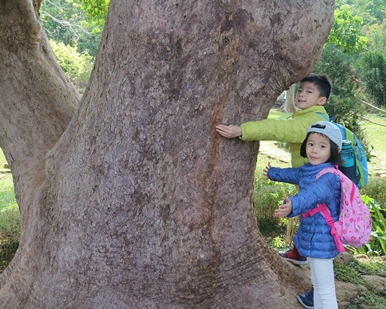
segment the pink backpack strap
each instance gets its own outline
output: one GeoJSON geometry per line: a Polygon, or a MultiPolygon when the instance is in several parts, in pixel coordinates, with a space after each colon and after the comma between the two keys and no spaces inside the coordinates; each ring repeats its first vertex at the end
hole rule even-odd
{"type": "Polygon", "coordinates": [[[330,212],[326,204],[319,204],[314,208],[308,211],[302,215],[303,217],[304,218],[315,215],[316,213],[320,212],[325,219],[327,223],[331,229],[331,235],[332,235],[336,245],[339,252],[343,252],[346,250],[345,249],[336,230],[335,226],[335,222],[331,216],[330,212]]]}
{"type": "MultiPolygon", "coordinates": [[[[346,250],[345,249],[341,240],[340,239],[339,235],[337,233],[335,226],[335,222],[332,217],[329,210],[327,205],[323,204],[319,204],[314,208],[308,211],[302,215],[304,219],[305,218],[309,216],[312,216],[319,212],[320,212],[325,219],[327,223],[331,229],[331,235],[332,235],[336,245],[339,252],[343,252],[346,250]]],[[[340,176],[340,172],[337,167],[335,169],[333,168],[327,168],[318,173],[316,177],[317,180],[321,175],[330,172],[340,176]]],[[[351,199],[353,198],[353,194],[354,190],[351,194],[351,199]]]]}

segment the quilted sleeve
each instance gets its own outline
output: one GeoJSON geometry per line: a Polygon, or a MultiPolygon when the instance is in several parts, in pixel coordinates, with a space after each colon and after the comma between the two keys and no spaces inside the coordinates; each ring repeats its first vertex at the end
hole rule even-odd
{"type": "Polygon", "coordinates": [[[305,117],[298,117],[287,119],[268,119],[257,121],[246,122],[240,125],[242,132],[242,136],[240,137],[243,141],[272,140],[293,143],[302,143],[306,136],[306,131],[310,124],[320,120],[321,117],[315,113],[310,113],[305,117]]]}
{"type": "MultiPolygon", "coordinates": [[[[337,188],[340,188],[340,180],[339,176],[331,173],[327,173],[319,178],[320,179],[310,182],[305,188],[301,188],[297,195],[290,197],[292,204],[292,212],[288,217],[293,217],[304,213],[311,209],[315,208],[317,204],[327,204],[328,206],[333,205],[334,207],[338,207],[339,203],[331,203],[332,200],[336,198],[335,192],[337,188]]],[[[331,212],[336,214],[336,208],[331,212]]]]}
{"type": "Polygon", "coordinates": [[[301,172],[300,168],[279,168],[271,167],[268,172],[268,176],[270,180],[276,181],[289,183],[294,184],[298,184],[300,179],[301,172]]]}

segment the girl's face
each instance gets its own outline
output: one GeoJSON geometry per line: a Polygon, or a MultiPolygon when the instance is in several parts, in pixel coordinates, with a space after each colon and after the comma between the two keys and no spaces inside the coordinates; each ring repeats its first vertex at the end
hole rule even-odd
{"type": "Polygon", "coordinates": [[[327,162],[331,155],[331,149],[330,142],[329,138],[324,135],[317,133],[310,133],[306,145],[306,154],[310,164],[313,165],[317,165],[327,162]]]}

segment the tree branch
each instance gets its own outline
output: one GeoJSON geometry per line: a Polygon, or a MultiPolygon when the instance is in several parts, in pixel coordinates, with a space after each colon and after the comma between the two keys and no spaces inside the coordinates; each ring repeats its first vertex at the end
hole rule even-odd
{"type": "Polygon", "coordinates": [[[9,163],[15,180],[15,190],[19,205],[21,200],[29,201],[28,197],[21,193],[20,188],[28,184],[32,187],[42,182],[45,176],[45,157],[49,149],[53,147],[66,128],[79,102],[79,94],[60,68],[50,47],[39,18],[31,1],[25,0],[6,1],[0,14],[0,144],[9,163]]]}
{"type": "Polygon", "coordinates": [[[371,123],[381,126],[386,127],[386,125],[384,124],[379,123],[371,120],[362,116],[360,116],[360,118],[371,123]]]}
{"type": "Polygon", "coordinates": [[[382,112],[386,113],[386,110],[380,109],[380,108],[373,105],[361,99],[360,101],[364,104],[370,106],[372,108],[382,112]]]}

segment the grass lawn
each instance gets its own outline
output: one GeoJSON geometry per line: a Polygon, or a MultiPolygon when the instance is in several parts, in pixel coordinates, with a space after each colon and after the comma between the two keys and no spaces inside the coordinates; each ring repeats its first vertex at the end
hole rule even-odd
{"type": "Polygon", "coordinates": [[[1,273],[13,257],[15,252],[18,247],[20,236],[20,215],[18,206],[15,197],[12,175],[9,169],[8,169],[3,166],[7,163],[3,153],[0,148],[0,271],[1,273]]]}
{"type": "Polygon", "coordinates": [[[6,168],[3,166],[7,163],[4,155],[1,149],[0,150],[0,212],[1,212],[8,209],[17,209],[18,207],[15,198],[13,182],[12,175],[10,170],[6,168]]]}
{"type": "MultiPolygon", "coordinates": [[[[363,120],[362,125],[366,134],[369,144],[374,148],[371,152],[373,156],[369,164],[369,171],[373,174],[386,174],[386,153],[385,149],[386,145],[386,126],[382,126],[363,120]]],[[[369,114],[365,116],[370,120],[381,124],[386,125],[386,117],[378,114],[369,114]]]]}

